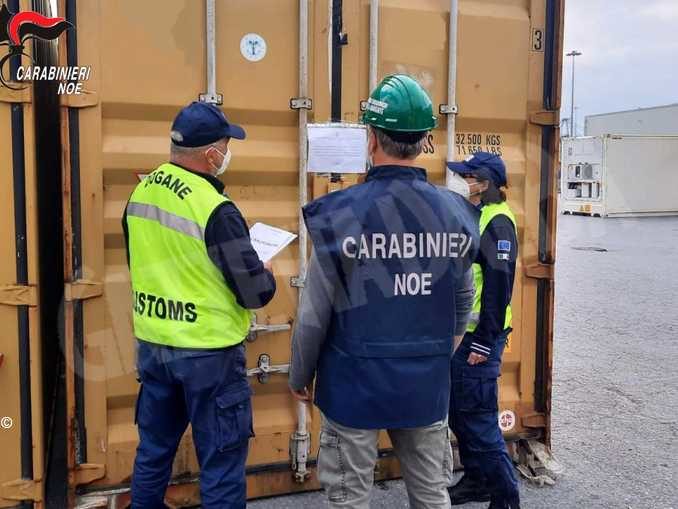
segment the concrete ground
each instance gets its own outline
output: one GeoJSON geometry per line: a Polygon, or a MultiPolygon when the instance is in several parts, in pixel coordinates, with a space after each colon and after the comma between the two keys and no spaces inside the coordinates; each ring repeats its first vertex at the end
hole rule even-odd
{"type": "MultiPolygon", "coordinates": [[[[523,483],[521,491],[524,509],[678,509],[678,329],[678,218],[603,219],[560,215],[556,275],[555,362],[553,404],[553,453],[567,469],[555,487],[535,488],[523,483]]],[[[252,509],[319,508],[328,507],[321,492],[256,501],[247,505],[252,509]]],[[[392,481],[374,489],[372,508],[396,509],[409,507],[402,481],[392,481]]],[[[469,509],[483,509],[488,504],[468,504],[469,509]]]]}

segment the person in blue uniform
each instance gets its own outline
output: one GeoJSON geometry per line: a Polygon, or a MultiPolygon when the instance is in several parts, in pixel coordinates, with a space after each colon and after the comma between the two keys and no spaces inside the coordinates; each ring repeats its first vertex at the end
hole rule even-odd
{"type": "Polygon", "coordinates": [[[462,192],[481,212],[479,226],[481,236],[479,253],[473,266],[475,286],[474,304],[466,333],[452,360],[452,385],[449,423],[457,439],[464,475],[460,481],[448,491],[453,505],[474,501],[490,501],[490,509],[518,509],[520,504],[518,486],[512,463],[507,451],[498,422],[498,382],[502,356],[511,328],[512,313],[510,305],[514,282],[518,249],[516,218],[507,203],[504,188],[507,184],[506,167],[500,156],[485,152],[479,152],[465,161],[448,163],[448,169],[454,173],[462,192]]]}
{"type": "Polygon", "coordinates": [[[463,335],[473,298],[471,263],[477,253],[478,213],[463,197],[428,182],[426,171],[416,163],[428,133],[436,124],[430,99],[419,83],[404,74],[386,77],[371,95],[363,119],[368,125],[368,151],[372,164],[364,183],[329,194],[308,204],[303,211],[314,248],[294,330],[289,385],[295,398],[310,402],[312,383],[315,375],[315,403],[322,413],[318,476],[331,508],[368,509],[378,451],[379,431],[387,429],[398,457],[412,509],[447,509],[449,505],[448,486],[451,466],[450,434],[447,423],[450,385],[450,366],[454,335],[463,335]]]}

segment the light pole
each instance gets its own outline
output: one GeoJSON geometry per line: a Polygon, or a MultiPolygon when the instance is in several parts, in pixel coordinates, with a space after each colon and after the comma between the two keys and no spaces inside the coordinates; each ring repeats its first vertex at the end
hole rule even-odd
{"type": "Polygon", "coordinates": [[[571,104],[570,127],[570,137],[574,137],[574,99],[575,77],[575,58],[583,54],[576,50],[574,50],[569,53],[565,56],[572,57],[572,73],[571,96],[571,104]]]}

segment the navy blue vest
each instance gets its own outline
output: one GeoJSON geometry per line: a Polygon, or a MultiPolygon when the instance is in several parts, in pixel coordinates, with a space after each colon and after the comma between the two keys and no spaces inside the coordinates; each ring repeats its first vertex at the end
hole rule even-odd
{"type": "Polygon", "coordinates": [[[470,268],[479,247],[478,211],[460,195],[428,183],[424,169],[396,166],[381,166],[370,169],[365,183],[329,194],[308,204],[303,211],[316,254],[323,270],[334,286],[333,309],[328,333],[319,359],[315,393],[317,406],[331,419],[345,426],[361,429],[388,429],[426,426],[445,418],[449,412],[450,369],[455,321],[455,291],[458,279],[470,268]]]}

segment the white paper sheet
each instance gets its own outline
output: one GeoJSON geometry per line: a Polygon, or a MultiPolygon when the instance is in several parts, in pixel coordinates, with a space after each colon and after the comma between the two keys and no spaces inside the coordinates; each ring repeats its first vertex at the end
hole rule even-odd
{"type": "Polygon", "coordinates": [[[308,162],[308,171],[316,173],[365,173],[367,157],[367,138],[365,126],[354,124],[308,124],[309,155],[308,162]]]}
{"type": "Polygon", "coordinates": [[[251,242],[254,249],[257,253],[262,261],[266,262],[270,260],[281,251],[295,239],[297,235],[282,229],[261,223],[255,223],[250,229],[251,242]]]}

